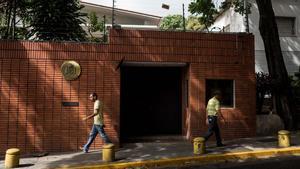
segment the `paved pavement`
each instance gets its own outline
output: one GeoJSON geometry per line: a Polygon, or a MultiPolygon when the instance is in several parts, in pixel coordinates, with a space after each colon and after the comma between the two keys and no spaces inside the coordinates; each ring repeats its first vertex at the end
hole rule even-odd
{"type": "MultiPolygon", "coordinates": [[[[150,142],[145,142],[142,140],[136,143],[130,143],[126,144],[116,152],[116,161],[113,163],[122,164],[130,162],[134,162],[159,160],[163,160],[179,158],[183,159],[187,157],[200,157],[193,154],[193,146],[191,142],[181,139],[167,139],[157,138],[159,139],[154,139],[150,142]]],[[[108,164],[101,161],[102,155],[100,150],[96,150],[88,153],[79,152],[57,153],[50,153],[49,155],[42,157],[22,157],[20,161],[20,168],[40,169],[49,168],[57,168],[69,166],[83,166],[90,165],[88,166],[103,164],[108,164]]],[[[207,153],[204,155],[200,155],[203,157],[213,155],[218,155],[234,153],[265,151],[269,150],[273,152],[274,148],[279,149],[277,145],[277,136],[270,136],[266,137],[246,138],[229,141],[225,141],[226,147],[216,147],[214,142],[208,142],[207,147],[207,153]]],[[[291,135],[291,148],[300,149],[300,132],[293,132],[291,135]]],[[[0,168],[5,166],[3,156],[0,160],[0,168]]],[[[273,153],[277,154],[277,152],[273,153]]]]}

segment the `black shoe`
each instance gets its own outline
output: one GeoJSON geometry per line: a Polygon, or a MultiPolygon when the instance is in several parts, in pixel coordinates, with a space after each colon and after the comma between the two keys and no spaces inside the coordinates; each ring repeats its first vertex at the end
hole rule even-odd
{"type": "Polygon", "coordinates": [[[216,147],[223,147],[227,145],[221,143],[216,145],[218,146],[216,147]]]}

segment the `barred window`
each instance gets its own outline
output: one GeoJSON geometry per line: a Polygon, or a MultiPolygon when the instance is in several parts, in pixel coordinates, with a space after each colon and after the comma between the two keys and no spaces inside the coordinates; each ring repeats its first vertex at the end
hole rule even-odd
{"type": "Polygon", "coordinates": [[[294,36],[296,34],[295,29],[295,17],[276,17],[276,21],[278,29],[279,36],[283,37],[290,36],[294,36]]]}

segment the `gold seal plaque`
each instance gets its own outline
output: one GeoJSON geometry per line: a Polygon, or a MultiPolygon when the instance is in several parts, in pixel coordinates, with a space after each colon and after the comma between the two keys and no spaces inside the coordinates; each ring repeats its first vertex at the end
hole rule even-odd
{"type": "Polygon", "coordinates": [[[77,62],[73,61],[65,61],[61,66],[61,71],[63,75],[66,80],[74,80],[78,78],[81,72],[81,70],[80,66],[77,62]]]}

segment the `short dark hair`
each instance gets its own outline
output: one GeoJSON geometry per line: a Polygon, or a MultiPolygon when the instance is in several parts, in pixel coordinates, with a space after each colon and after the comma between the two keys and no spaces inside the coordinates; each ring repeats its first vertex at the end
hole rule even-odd
{"type": "Polygon", "coordinates": [[[90,95],[90,96],[95,97],[97,98],[97,94],[94,92],[93,91],[90,95]]]}
{"type": "Polygon", "coordinates": [[[213,92],[213,96],[217,96],[215,95],[221,96],[221,94],[222,94],[220,90],[214,90],[213,92]]]}

